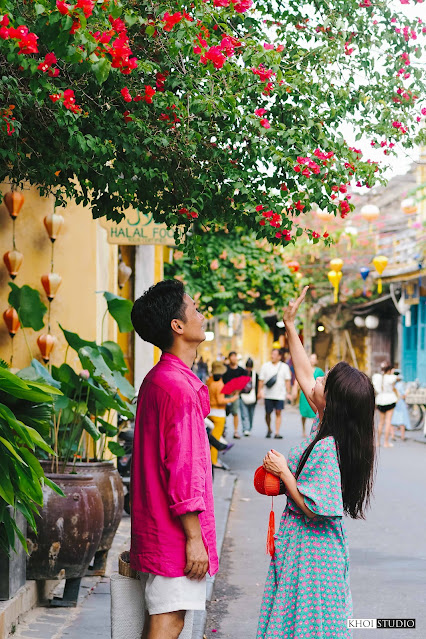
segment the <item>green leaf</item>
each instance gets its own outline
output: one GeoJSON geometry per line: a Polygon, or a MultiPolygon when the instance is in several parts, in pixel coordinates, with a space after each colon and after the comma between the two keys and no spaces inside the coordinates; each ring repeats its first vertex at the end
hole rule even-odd
{"type": "Polygon", "coordinates": [[[125,361],[122,349],[120,347],[116,342],[108,341],[104,341],[99,349],[103,356],[107,364],[112,370],[116,370],[122,373],[128,372],[128,368],[125,361]]]}
{"type": "Polygon", "coordinates": [[[120,457],[126,454],[126,451],[119,443],[115,442],[110,442],[108,443],[108,447],[109,451],[118,457],[120,457]]]}
{"type": "Polygon", "coordinates": [[[35,3],[34,7],[36,14],[36,15],[40,15],[44,13],[45,13],[45,7],[42,5],[38,3],[35,3]]]}
{"type": "Polygon", "coordinates": [[[61,329],[69,346],[77,352],[79,351],[79,349],[85,346],[96,348],[97,346],[96,342],[82,339],[78,334],[65,330],[59,323],[59,326],[61,329]]]}
{"type": "Polygon", "coordinates": [[[107,365],[97,348],[83,347],[78,352],[79,358],[83,368],[87,369],[95,380],[100,382],[102,386],[105,383],[113,389],[115,390],[117,386],[111,370],[107,365]]]}
{"type": "Polygon", "coordinates": [[[43,483],[49,487],[60,496],[65,497],[65,495],[61,488],[54,482],[49,478],[45,476],[43,480],[43,483]]]}
{"type": "Polygon", "coordinates": [[[85,415],[82,419],[82,424],[85,431],[96,441],[100,439],[101,435],[101,434],[95,425],[87,415],[85,415]]]}
{"type": "Polygon", "coordinates": [[[103,84],[107,79],[111,69],[111,62],[105,57],[99,60],[99,61],[92,64],[92,68],[94,72],[96,78],[99,84],[103,84]]]}
{"type": "Polygon", "coordinates": [[[2,467],[2,474],[0,484],[0,497],[4,499],[6,502],[12,506],[14,506],[15,493],[14,488],[10,479],[9,468],[5,465],[3,460],[2,467]]]}
{"type": "Polygon", "coordinates": [[[104,292],[104,297],[106,300],[109,312],[117,323],[120,332],[128,332],[133,331],[133,326],[131,320],[131,312],[133,305],[132,301],[108,292],[104,292]]]}
{"type": "Polygon", "coordinates": [[[43,318],[48,308],[41,302],[40,293],[26,284],[20,288],[12,282],[8,282],[11,289],[8,299],[9,303],[17,312],[22,326],[31,328],[36,331],[41,330],[44,326],[43,318]]]}
{"type": "Polygon", "coordinates": [[[113,377],[116,385],[121,394],[129,400],[132,400],[135,396],[135,389],[126,378],[117,371],[113,371],[113,377]]]}
{"type": "Polygon", "coordinates": [[[15,458],[24,465],[26,465],[26,462],[20,456],[17,452],[15,448],[11,445],[11,443],[1,436],[0,437],[0,441],[15,458]]]}
{"type": "Polygon", "coordinates": [[[97,421],[101,424],[99,427],[99,431],[103,434],[107,435],[109,437],[114,437],[118,432],[118,428],[112,424],[100,418],[97,418],[97,421]]]}

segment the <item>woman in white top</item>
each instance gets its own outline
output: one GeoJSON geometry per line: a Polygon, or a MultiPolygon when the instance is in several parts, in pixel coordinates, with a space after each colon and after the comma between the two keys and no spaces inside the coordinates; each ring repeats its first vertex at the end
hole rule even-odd
{"type": "Polygon", "coordinates": [[[376,406],[379,412],[378,433],[378,446],[381,446],[381,437],[384,425],[385,426],[384,441],[384,447],[387,448],[394,446],[389,440],[391,432],[391,421],[394,408],[398,399],[395,390],[395,386],[397,378],[392,372],[392,367],[389,362],[381,362],[381,373],[373,374],[372,381],[376,395],[376,406]]]}

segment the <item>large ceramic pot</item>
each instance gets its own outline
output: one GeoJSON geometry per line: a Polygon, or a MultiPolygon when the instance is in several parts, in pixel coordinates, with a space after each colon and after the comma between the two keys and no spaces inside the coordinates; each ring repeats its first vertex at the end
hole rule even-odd
{"type": "Polygon", "coordinates": [[[103,504],[99,490],[92,476],[79,474],[56,474],[46,473],[47,477],[56,483],[65,492],[65,497],[61,497],[47,486],[43,488],[43,505],[40,516],[36,517],[37,535],[30,529],[28,533],[30,555],[27,566],[27,578],[39,580],[63,578],[70,579],[80,579],[85,573],[96,552],[103,532],[104,518],[103,504]]]}
{"type": "Polygon", "coordinates": [[[67,469],[73,469],[74,472],[81,473],[87,473],[92,476],[99,490],[103,502],[104,510],[104,526],[102,534],[93,564],[90,568],[90,574],[104,575],[105,571],[107,556],[110,549],[122,517],[124,502],[124,494],[122,480],[117,470],[112,461],[101,461],[97,462],[78,462],[74,464],[67,464],[67,469]]]}

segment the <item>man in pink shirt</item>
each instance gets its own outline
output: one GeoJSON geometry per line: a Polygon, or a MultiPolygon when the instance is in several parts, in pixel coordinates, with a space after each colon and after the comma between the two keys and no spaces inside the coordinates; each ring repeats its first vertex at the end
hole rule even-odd
{"type": "Polygon", "coordinates": [[[142,639],[177,639],[183,630],[186,610],[204,610],[206,595],[206,573],[213,575],[219,570],[216,544],[210,451],[204,421],[210,410],[208,389],[191,370],[199,344],[205,339],[203,314],[199,313],[194,302],[185,292],[182,283],[175,280],[166,280],[150,288],[135,303],[132,310],[132,323],[139,336],[163,350],[160,361],[146,376],[140,389],[135,425],[131,486],[132,529],[131,550],[131,566],[139,572],[145,595],[146,618],[142,639]]]}

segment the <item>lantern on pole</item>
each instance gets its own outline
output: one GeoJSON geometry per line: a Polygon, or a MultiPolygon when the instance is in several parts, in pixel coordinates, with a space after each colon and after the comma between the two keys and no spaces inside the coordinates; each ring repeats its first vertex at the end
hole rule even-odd
{"type": "Polygon", "coordinates": [[[370,272],[370,269],[367,267],[361,267],[360,269],[360,273],[364,283],[363,286],[363,294],[366,295],[366,280],[370,272]]]}
{"type": "Polygon", "coordinates": [[[14,190],[7,192],[4,196],[4,203],[12,219],[15,220],[19,213],[24,203],[25,199],[21,192],[14,190]]]}
{"type": "Polygon", "coordinates": [[[37,342],[42,358],[45,363],[48,363],[50,358],[50,354],[54,346],[56,341],[55,337],[49,334],[43,334],[38,337],[37,342]]]}
{"type": "Polygon", "coordinates": [[[361,209],[360,213],[363,218],[370,223],[374,221],[378,218],[380,214],[380,210],[376,205],[372,204],[365,204],[361,209]]]}
{"type": "Polygon", "coordinates": [[[16,310],[12,306],[3,313],[3,318],[8,330],[10,337],[13,338],[17,332],[20,326],[19,318],[16,310]]]}
{"type": "Polygon", "coordinates": [[[15,249],[11,250],[13,251],[9,251],[4,254],[3,259],[7,269],[11,278],[11,279],[15,279],[16,276],[22,264],[23,260],[23,254],[15,249]]]}
{"type": "MultiPolygon", "coordinates": [[[[386,256],[381,255],[374,257],[373,260],[372,259],[374,266],[379,275],[380,276],[381,276],[388,263],[388,259],[386,256]]],[[[377,292],[380,294],[382,293],[382,282],[381,277],[379,277],[378,282],[377,292]]]]}
{"type": "Polygon", "coordinates": [[[332,270],[328,272],[328,277],[329,281],[333,287],[334,291],[334,303],[337,303],[338,301],[339,284],[342,277],[342,271],[336,271],[332,270]]]}
{"type": "Polygon", "coordinates": [[[55,273],[51,272],[51,273],[46,274],[41,277],[41,282],[44,289],[50,303],[54,298],[60,285],[62,280],[61,276],[55,273]]]}

